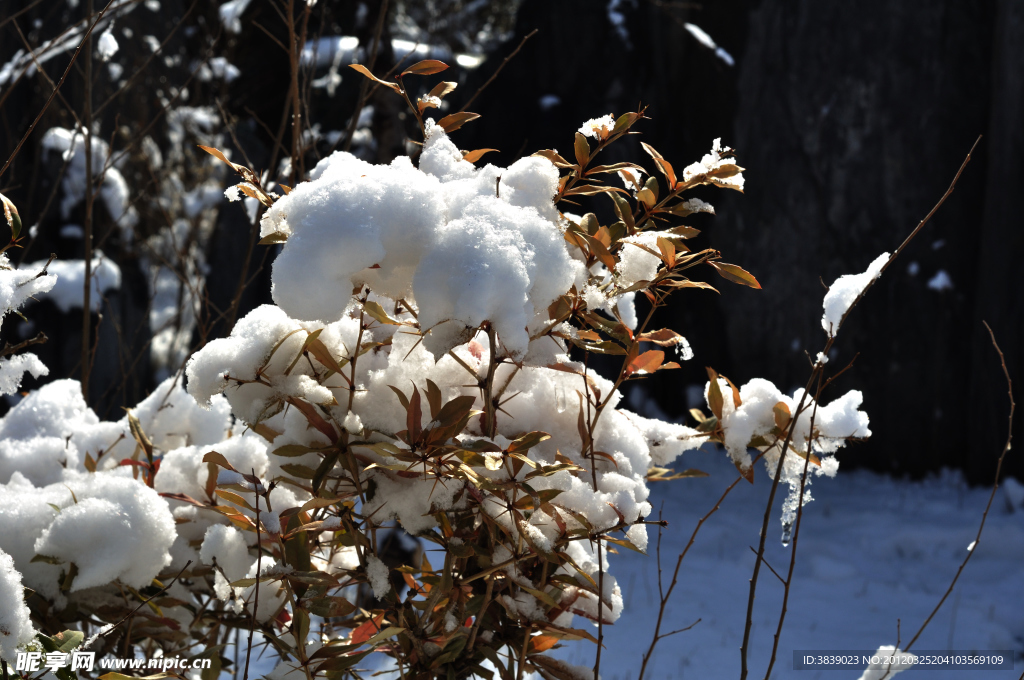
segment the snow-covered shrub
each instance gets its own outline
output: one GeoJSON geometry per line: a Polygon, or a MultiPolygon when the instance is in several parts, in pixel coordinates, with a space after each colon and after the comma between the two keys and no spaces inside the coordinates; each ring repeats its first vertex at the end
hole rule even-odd
{"type": "MultiPolygon", "coordinates": [[[[712,151],[677,175],[670,162],[644,143],[662,181],[634,162],[597,165],[595,159],[645,118],[643,110],[588,120],[574,137],[572,161],[548,149],[503,167],[475,165],[484,151],[460,151],[448,134],[476,116],[457,112],[435,122],[425,116],[455,84],[442,83],[412,105],[401,77],[439,73],[445,65],[426,60],[385,85],[406,97],[425,137],[420,154],[377,166],[341,151],[322,159],[305,180],[277,194],[253,171],[204,146],[244,179],[225,193],[262,206],[261,242],[283,245],[273,269],[273,305],[258,307],[190,357],[184,376],[171,376],[118,422],[103,422],[86,405],[76,381],[56,381],[28,396],[0,420],[0,548],[14,559],[3,586],[21,571],[39,609],[112,622],[129,615],[149,596],[158,596],[160,633],[140,634],[148,645],[179,645],[192,636],[259,625],[288,668],[312,677],[342,677],[375,650],[412,677],[470,677],[490,666],[508,677],[514,668],[558,679],[584,673],[544,653],[560,642],[594,638],[587,625],[615,623],[625,605],[608,556],[617,547],[646,552],[650,481],[680,477],[669,468],[679,456],[708,442],[722,443],[744,477],[753,478],[752,447],[774,475],[788,448],[779,477],[794,489],[782,513],[786,524],[802,498],[806,469],[835,474],[834,451],[849,438],[869,435],[859,392],[820,407],[800,391],[791,397],[757,378],[739,388],[710,370],[706,396],[711,414],[696,413],[698,428],[641,417],[622,408],[621,385],[679,365],[693,355],[685,338],[669,329],[648,329],[651,315],[675,290],[714,288],[687,277],[689,268],[707,264],[730,282],[760,288],[755,278],[711,249],[692,251],[686,243],[699,232],[679,220],[714,208],[684,193],[703,184],[742,191],[744,179],[730,149],[715,139],[712,151]],[[562,211],[574,198],[604,195],[612,202],[613,221],[562,211]],[[396,527],[432,546],[397,561],[385,546],[396,527]],[[588,363],[595,353],[621,360],[617,373],[601,377],[588,363]],[[310,639],[311,623],[323,620],[321,636],[310,639]],[[621,178],[625,188],[604,183],[606,176],[621,178]]],[[[52,277],[5,269],[0,292],[8,308],[53,285],[52,277]]],[[[53,146],[70,153],[75,135],[54,136],[53,146]]],[[[104,651],[120,643],[112,636],[94,644],[104,651]]]]}

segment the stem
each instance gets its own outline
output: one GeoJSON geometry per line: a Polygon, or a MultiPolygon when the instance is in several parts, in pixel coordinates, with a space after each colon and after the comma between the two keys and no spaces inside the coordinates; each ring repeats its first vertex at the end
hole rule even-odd
{"type": "MultiPolygon", "coordinates": [[[[255,491],[255,525],[257,537],[257,550],[256,581],[254,585],[254,599],[252,616],[250,622],[245,665],[243,680],[248,680],[248,676],[254,631],[256,624],[256,617],[258,612],[259,596],[259,587],[261,571],[262,547],[261,543],[259,499],[259,488],[257,487],[255,491]]],[[[256,477],[255,470],[251,469],[252,475],[256,477]]]]}
{"type": "Polygon", "coordinates": [[[489,364],[484,388],[485,408],[485,435],[493,439],[496,434],[496,412],[493,395],[494,380],[497,364],[496,332],[492,324],[488,323],[487,330],[489,342],[489,364]]]}
{"type": "MultiPolygon", "coordinates": [[[[83,396],[87,404],[89,399],[91,320],[91,286],[93,243],[93,206],[94,200],[93,185],[91,131],[93,117],[92,104],[92,85],[93,73],[92,36],[91,31],[86,37],[84,43],[84,109],[83,114],[86,176],[85,187],[85,213],[83,223],[84,263],[83,302],[81,364],[81,387],[83,396]]],[[[93,0],[86,0],[85,10],[87,18],[93,15],[93,0]]]]}
{"type": "MultiPolygon", "coordinates": [[[[765,676],[765,680],[769,680],[773,666],[777,657],[778,645],[788,608],[788,602],[796,559],[799,535],[802,519],[802,509],[804,502],[806,483],[810,459],[813,452],[810,439],[801,477],[796,521],[792,536],[792,546],[787,578],[783,581],[784,587],[784,596],[776,632],[774,636],[773,646],[767,670],[765,676]]],[[[813,433],[816,414],[822,391],[824,387],[822,381],[823,371],[819,373],[818,385],[814,399],[814,404],[809,423],[809,433],[813,433]]]]}
{"type": "Polygon", "coordinates": [[[475,621],[466,649],[467,655],[472,653],[480,627],[493,593],[493,579],[488,579],[484,599],[475,621]]]}
{"type": "Polygon", "coordinates": [[[1012,382],[1003,353],[998,345],[993,332],[987,322],[982,321],[989,334],[993,345],[999,356],[1001,365],[1007,384],[1010,405],[1008,419],[1008,433],[1006,442],[999,457],[992,489],[984,511],[981,520],[972,548],[962,562],[943,596],[903,651],[908,651],[921,635],[952,592],[962,572],[976,550],[981,538],[984,527],[998,488],[1003,462],[1012,445],[1013,420],[1015,411],[1015,403],[1012,390],[1012,382]]]}

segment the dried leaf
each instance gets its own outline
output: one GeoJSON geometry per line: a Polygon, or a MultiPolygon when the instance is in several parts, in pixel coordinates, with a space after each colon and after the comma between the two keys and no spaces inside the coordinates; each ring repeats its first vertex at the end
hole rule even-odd
{"type": "Polygon", "coordinates": [[[402,72],[402,76],[411,74],[416,75],[432,75],[444,71],[450,67],[446,64],[438,60],[424,60],[415,64],[402,72]]]}
{"type": "Polygon", "coordinates": [[[729,281],[761,290],[761,286],[754,276],[740,267],[735,265],[711,261],[709,264],[716,269],[721,276],[729,281]]]}
{"type": "Polygon", "coordinates": [[[376,77],[365,67],[359,64],[349,64],[350,68],[354,69],[366,77],[380,84],[389,88],[398,93],[401,93],[402,91],[398,84],[382,80],[376,77]]]}
{"type": "Polygon", "coordinates": [[[585,168],[590,158],[590,148],[585,136],[581,133],[577,132],[575,135],[574,150],[577,162],[580,168],[585,168]]]}
{"type": "Polygon", "coordinates": [[[428,94],[428,96],[433,97],[443,98],[457,87],[457,83],[450,81],[442,81],[433,87],[428,94]]]}
{"type": "Polygon", "coordinates": [[[463,159],[471,163],[475,163],[486,154],[490,152],[497,152],[497,149],[487,148],[463,152],[463,159]]]}
{"type": "Polygon", "coordinates": [[[457,112],[444,117],[438,123],[447,134],[460,128],[466,123],[479,118],[480,114],[468,112],[457,112]]]}

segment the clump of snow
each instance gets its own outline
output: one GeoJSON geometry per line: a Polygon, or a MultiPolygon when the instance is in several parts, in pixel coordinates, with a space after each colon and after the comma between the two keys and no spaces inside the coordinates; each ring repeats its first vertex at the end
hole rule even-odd
{"type": "Polygon", "coordinates": [[[367,557],[367,575],[375,598],[382,599],[390,591],[391,587],[389,576],[390,571],[386,565],[375,555],[371,555],[367,557]]]}
{"type": "MultiPolygon", "coordinates": [[[[113,159],[107,142],[96,135],[90,135],[92,166],[88,175],[94,177],[103,175],[99,194],[112,218],[122,229],[122,233],[128,234],[138,221],[137,211],[131,206],[128,185],[118,167],[123,162],[124,153],[113,159]]],[[[66,220],[70,217],[71,210],[84,199],[87,181],[87,171],[85,163],[85,136],[83,131],[55,127],[48,130],[42,140],[43,150],[60,152],[67,166],[62,182],[63,196],[61,203],[61,217],[66,220]]]]}
{"type": "Polygon", "coordinates": [[[108,61],[118,50],[119,46],[117,41],[112,32],[112,25],[99,36],[97,43],[97,55],[101,61],[108,61]]]}
{"type": "Polygon", "coordinates": [[[882,678],[890,678],[903,671],[910,669],[917,661],[917,656],[909,652],[904,652],[893,646],[883,645],[878,648],[873,658],[878,657],[877,662],[873,660],[861,675],[859,680],[882,680],[882,678]]]}
{"type": "MultiPolygon", "coordinates": [[[[56,282],[47,293],[38,295],[38,299],[51,299],[61,311],[67,314],[72,308],[83,308],[84,294],[85,260],[55,260],[49,264],[48,272],[56,276],[56,282]]],[[[92,282],[90,298],[90,309],[95,312],[101,309],[104,295],[109,291],[121,289],[122,275],[119,266],[104,255],[102,251],[97,250],[91,264],[90,278],[92,282]]],[[[38,261],[25,266],[30,271],[40,271],[47,261],[38,261]]]]}
{"type": "MultiPolygon", "coordinates": [[[[864,396],[854,389],[825,406],[815,403],[813,397],[807,396],[803,410],[797,419],[787,422],[787,428],[792,433],[780,480],[790,486],[790,492],[783,504],[782,522],[785,526],[793,521],[798,506],[806,456],[812,455],[821,456],[820,463],[807,465],[808,470],[816,475],[834,476],[839,464],[831,455],[844,446],[848,438],[864,438],[870,436],[868,415],[859,409],[864,396]],[[811,436],[811,418],[813,414],[815,435],[811,436]]],[[[785,438],[770,434],[778,423],[777,405],[783,405],[782,412],[793,414],[804,396],[803,389],[796,390],[792,396],[785,395],[771,382],[757,377],[739,388],[740,406],[735,405],[731,386],[719,377],[719,387],[724,398],[721,422],[725,432],[724,441],[727,452],[737,466],[748,470],[752,463],[748,448],[754,438],[760,437],[768,443],[756,447],[765,452],[764,458],[769,474],[774,477],[781,455],[781,448],[785,438]]],[[[811,500],[808,477],[804,482],[804,505],[811,500]]]]}
{"type": "Polygon", "coordinates": [[[219,8],[219,17],[225,29],[230,33],[238,34],[242,31],[241,17],[252,0],[230,0],[223,3],[219,8]]]}
{"type": "Polygon", "coordinates": [[[598,118],[587,120],[577,131],[585,136],[600,140],[608,136],[614,127],[615,122],[611,114],[607,114],[598,118]]]}
{"type": "MultiPolygon", "coordinates": [[[[734,159],[728,155],[732,150],[728,147],[722,147],[720,138],[715,138],[711,152],[703,156],[701,160],[684,168],[682,175],[683,181],[689,181],[701,175],[719,172],[725,166],[735,165],[734,159]]],[[[719,177],[714,180],[714,184],[743,191],[745,179],[740,171],[729,177],[719,177]]]]}
{"type": "Polygon", "coordinates": [[[52,274],[42,274],[43,267],[32,268],[31,266],[19,269],[12,268],[6,253],[0,253],[0,325],[7,312],[19,309],[27,300],[50,291],[57,282],[57,277],[52,274]]]}
{"type": "Polygon", "coordinates": [[[233,526],[216,524],[210,526],[206,531],[200,551],[200,558],[202,563],[210,565],[216,564],[222,571],[228,583],[244,578],[249,571],[255,559],[249,553],[244,534],[233,526]]]}
{"type": "Polygon", "coordinates": [[[849,274],[840,276],[830,287],[824,298],[823,304],[824,312],[822,319],[822,327],[830,337],[834,337],[844,316],[854,302],[872,281],[880,277],[883,268],[891,256],[887,252],[882,254],[870,263],[866,271],[860,274],[849,274]]]}
{"type": "Polygon", "coordinates": [[[78,573],[71,587],[71,593],[117,580],[136,589],[147,585],[171,560],[169,549],[175,538],[175,525],[166,501],[153,490],[133,479],[127,467],[119,470],[90,474],[67,471],[62,482],[37,487],[16,471],[7,484],[0,484],[0,548],[13,557],[16,566],[25,576],[25,584],[59,604],[63,601],[58,577],[70,562],[78,566],[78,573]],[[65,566],[30,562],[37,554],[59,559],[65,566]]]}
{"type": "Polygon", "coordinates": [[[0,395],[14,394],[20,387],[24,374],[29,373],[36,378],[48,375],[49,370],[38,358],[35,354],[28,353],[0,359],[0,395]]]}
{"type": "Polygon", "coordinates": [[[620,287],[626,288],[640,281],[649,281],[654,279],[662,261],[660,257],[654,253],[659,253],[657,242],[659,238],[673,236],[667,232],[653,231],[646,231],[622,239],[623,245],[619,253],[619,261],[616,270],[620,287]]]}
{"type": "Polygon", "coordinates": [[[385,166],[373,166],[346,153],[336,153],[317,166],[315,180],[301,184],[267,211],[262,223],[262,234],[278,232],[290,235],[274,265],[273,297],[286,313],[298,319],[331,321],[342,315],[353,288],[367,283],[376,292],[394,299],[415,297],[428,349],[438,354],[467,339],[468,330],[490,320],[510,355],[523,356],[529,340],[524,327],[570,286],[578,266],[568,254],[551,200],[557,188],[558,171],[544,159],[523,159],[509,168],[476,168],[465,160],[441,129],[430,121],[419,170],[404,156],[385,166]]]}
{"type": "Polygon", "coordinates": [[[940,292],[954,288],[950,275],[944,269],[940,269],[927,283],[928,288],[940,292]]]}
{"type": "Polygon", "coordinates": [[[704,46],[714,51],[716,56],[729,66],[735,66],[735,61],[731,54],[717,44],[711,36],[701,28],[692,23],[686,22],[684,26],[688,32],[704,46]]]}
{"type": "Polygon", "coordinates": [[[16,568],[11,556],[0,550],[0,600],[4,605],[0,610],[0,658],[9,662],[15,662],[17,646],[29,643],[34,639],[36,632],[30,618],[30,612],[24,601],[22,577],[16,568]]]}

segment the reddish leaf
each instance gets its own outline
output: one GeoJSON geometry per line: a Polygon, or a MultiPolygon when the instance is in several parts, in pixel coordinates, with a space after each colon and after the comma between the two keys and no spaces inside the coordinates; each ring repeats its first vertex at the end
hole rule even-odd
{"type": "Polygon", "coordinates": [[[376,617],[365,622],[353,630],[350,640],[350,644],[357,645],[361,644],[371,638],[381,630],[380,624],[383,620],[385,614],[381,614],[376,617]]]}
{"type": "Polygon", "coordinates": [[[659,350],[650,350],[638,356],[629,363],[626,369],[626,376],[637,374],[649,374],[657,371],[664,361],[665,355],[663,351],[659,350]]]}
{"type": "Polygon", "coordinates": [[[333,442],[337,439],[337,434],[333,426],[326,421],[318,412],[314,406],[298,398],[291,397],[286,400],[301,412],[306,418],[310,425],[325,435],[329,441],[333,442]]]}

